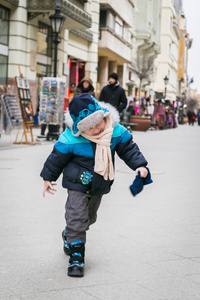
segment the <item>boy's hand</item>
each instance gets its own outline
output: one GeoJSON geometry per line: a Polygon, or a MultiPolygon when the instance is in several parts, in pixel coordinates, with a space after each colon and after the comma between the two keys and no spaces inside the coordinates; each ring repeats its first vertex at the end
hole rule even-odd
{"type": "Polygon", "coordinates": [[[45,193],[47,192],[53,195],[54,193],[51,191],[57,191],[54,189],[54,185],[56,185],[56,183],[52,183],[49,181],[44,181],[43,198],[44,196],[45,198],[45,193]]]}
{"type": "Polygon", "coordinates": [[[143,189],[143,186],[151,183],[154,181],[151,178],[151,174],[148,168],[142,167],[140,167],[135,170],[136,171],[136,175],[135,179],[130,187],[130,190],[133,196],[135,196],[140,193],[143,189]]]}
{"type": "Polygon", "coordinates": [[[145,178],[146,178],[147,174],[148,174],[148,170],[144,167],[140,167],[135,170],[137,176],[139,171],[140,173],[140,177],[145,178]]]}

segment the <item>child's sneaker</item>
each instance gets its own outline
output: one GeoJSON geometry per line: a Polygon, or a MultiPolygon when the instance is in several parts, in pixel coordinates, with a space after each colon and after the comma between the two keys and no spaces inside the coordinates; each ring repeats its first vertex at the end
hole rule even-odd
{"type": "Polygon", "coordinates": [[[83,277],[84,275],[84,262],[85,244],[80,241],[74,241],[76,242],[72,242],[69,247],[70,247],[70,256],[68,268],[68,276],[79,277],[83,277]]]}
{"type": "Polygon", "coordinates": [[[62,232],[62,236],[64,244],[63,248],[64,252],[66,255],[70,255],[70,249],[66,239],[66,229],[62,232]]]}

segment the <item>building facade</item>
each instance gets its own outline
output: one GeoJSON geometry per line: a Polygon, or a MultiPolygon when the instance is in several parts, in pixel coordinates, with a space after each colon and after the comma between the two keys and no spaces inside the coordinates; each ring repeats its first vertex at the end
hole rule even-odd
{"type": "Polygon", "coordinates": [[[133,37],[132,28],[133,30],[134,21],[135,1],[131,0],[118,1],[114,0],[100,0],[100,19],[99,30],[98,53],[98,83],[97,94],[99,94],[103,86],[107,84],[109,74],[112,72],[117,72],[119,77],[119,81],[121,85],[127,90],[127,81],[125,67],[125,63],[131,63],[132,59],[133,37]]]}
{"type": "Polygon", "coordinates": [[[46,1],[34,0],[2,0],[0,7],[0,17],[2,21],[0,24],[0,58],[1,72],[0,83],[15,86],[15,77],[21,74],[29,79],[31,91],[31,97],[34,110],[36,110],[38,99],[41,78],[46,76],[53,77],[54,55],[54,37],[50,23],[49,16],[55,13],[56,6],[60,7],[62,15],[66,17],[61,33],[59,35],[60,43],[58,44],[57,67],[57,76],[63,78],[66,83],[67,88],[71,85],[76,85],[79,80],[87,74],[96,82],[97,77],[97,73],[96,69],[98,64],[98,35],[99,5],[98,1],[76,0],[50,0],[46,1]]]}
{"type": "Polygon", "coordinates": [[[135,92],[135,96],[140,98],[142,96],[153,99],[154,97],[154,91],[156,68],[155,61],[157,57],[161,50],[161,42],[160,38],[161,30],[161,0],[138,0],[137,3],[136,26],[136,38],[135,42],[136,46],[136,56],[133,63],[134,71],[133,71],[136,75],[135,92]]]}
{"type": "Polygon", "coordinates": [[[144,96],[151,99],[164,97],[167,89],[167,98],[175,101],[177,94],[181,96],[183,92],[187,93],[186,89],[188,77],[187,72],[187,66],[188,52],[191,42],[184,26],[184,20],[182,10],[182,0],[52,0],[0,0],[0,84],[15,86],[15,76],[19,76],[21,72],[29,81],[34,111],[36,111],[40,89],[40,82],[43,77],[52,77],[54,72],[54,36],[50,23],[49,16],[55,13],[56,6],[60,7],[61,13],[66,18],[59,38],[57,61],[57,76],[63,79],[66,84],[66,95],[73,94],[73,89],[85,75],[92,79],[97,99],[103,86],[107,84],[109,73],[114,72],[118,73],[120,85],[125,89],[127,95],[132,99],[144,96]],[[166,87],[163,79],[166,75],[169,81],[166,87]]]}
{"type": "Polygon", "coordinates": [[[156,82],[155,89],[155,98],[166,98],[170,100],[175,101],[177,96],[178,88],[178,70],[179,48],[179,42],[182,37],[179,27],[179,20],[178,15],[175,9],[173,0],[162,0],[161,35],[161,52],[158,57],[157,62],[156,82]],[[165,86],[164,78],[168,78],[168,82],[165,86]]]}

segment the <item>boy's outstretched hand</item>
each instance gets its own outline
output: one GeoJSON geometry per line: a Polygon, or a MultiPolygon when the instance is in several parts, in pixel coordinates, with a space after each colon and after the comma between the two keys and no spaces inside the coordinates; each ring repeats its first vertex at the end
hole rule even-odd
{"type": "Polygon", "coordinates": [[[52,192],[57,190],[55,188],[54,190],[54,185],[56,185],[56,183],[52,183],[49,181],[44,181],[43,198],[44,196],[45,198],[45,193],[47,192],[53,195],[54,193],[52,192]]]}

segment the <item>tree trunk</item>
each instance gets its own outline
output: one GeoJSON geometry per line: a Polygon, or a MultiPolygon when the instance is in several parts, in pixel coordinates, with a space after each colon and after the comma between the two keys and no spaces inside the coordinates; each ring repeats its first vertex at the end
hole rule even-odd
{"type": "Polygon", "coordinates": [[[138,95],[139,93],[139,101],[141,97],[141,90],[142,82],[142,78],[140,78],[139,91],[138,95]]]}

